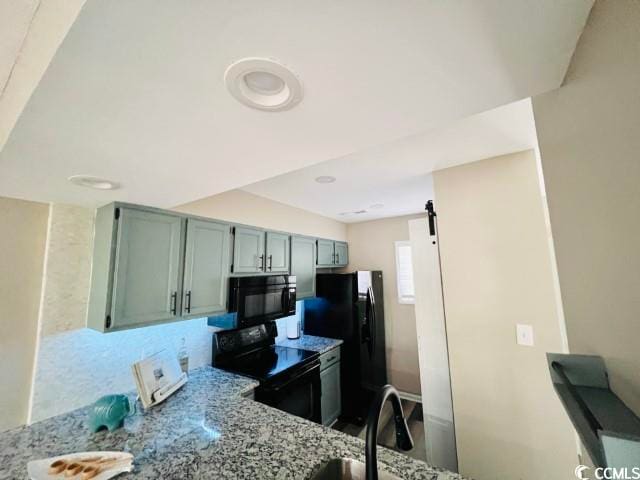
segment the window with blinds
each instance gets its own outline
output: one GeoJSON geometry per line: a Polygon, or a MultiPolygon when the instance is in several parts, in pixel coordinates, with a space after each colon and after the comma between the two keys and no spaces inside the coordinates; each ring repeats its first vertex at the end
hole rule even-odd
{"type": "Polygon", "coordinates": [[[412,260],[411,245],[409,241],[395,241],[396,263],[396,272],[397,280],[398,300],[400,304],[414,304],[415,300],[414,279],[413,275],[412,260]]]}

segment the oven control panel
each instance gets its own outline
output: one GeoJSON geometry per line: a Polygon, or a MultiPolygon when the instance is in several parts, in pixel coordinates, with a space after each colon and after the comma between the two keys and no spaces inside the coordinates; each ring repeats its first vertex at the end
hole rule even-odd
{"type": "Polygon", "coordinates": [[[277,334],[277,327],[274,321],[269,323],[254,326],[242,329],[216,332],[214,345],[217,344],[217,354],[229,354],[245,350],[264,345],[272,344],[277,334]]]}

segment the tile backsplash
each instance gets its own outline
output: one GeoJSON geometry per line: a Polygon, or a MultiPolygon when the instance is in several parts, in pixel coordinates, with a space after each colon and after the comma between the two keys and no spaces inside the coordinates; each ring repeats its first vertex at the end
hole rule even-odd
{"type": "MultiPolygon", "coordinates": [[[[133,391],[135,386],[131,371],[131,364],[164,348],[177,352],[184,337],[189,355],[189,365],[191,369],[211,364],[212,344],[212,333],[218,329],[207,326],[207,318],[203,318],[104,334],[85,328],[56,333],[41,337],[37,355],[31,406],[31,422],[42,420],[92,403],[103,395],[133,391]]],[[[277,342],[287,340],[287,322],[303,316],[303,304],[301,300],[297,305],[297,315],[277,320],[278,332],[277,342]]]]}
{"type": "Polygon", "coordinates": [[[38,351],[31,406],[31,423],[93,403],[103,395],[136,390],[131,371],[131,364],[145,356],[166,348],[178,351],[182,338],[186,340],[190,369],[211,364],[212,329],[207,326],[206,318],[203,318],[104,334],[85,328],[48,335],[41,338],[38,351]]]}

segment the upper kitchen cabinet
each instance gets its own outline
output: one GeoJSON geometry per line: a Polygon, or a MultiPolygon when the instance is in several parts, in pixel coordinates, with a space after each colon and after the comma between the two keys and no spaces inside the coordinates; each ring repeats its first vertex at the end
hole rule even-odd
{"type": "Polygon", "coordinates": [[[266,272],[271,273],[288,273],[290,265],[290,236],[287,234],[272,232],[266,232],[266,272]]]}
{"type": "Polygon", "coordinates": [[[344,242],[335,242],[334,248],[335,254],[335,266],[346,266],[348,263],[348,244],[344,242]]]}
{"type": "Polygon", "coordinates": [[[140,209],[110,205],[97,210],[91,292],[89,305],[88,326],[101,331],[112,331],[161,322],[174,320],[180,316],[181,302],[182,248],[184,219],[178,216],[140,209]]]}
{"type": "Polygon", "coordinates": [[[297,300],[315,296],[316,255],[316,243],[315,239],[306,237],[293,236],[291,240],[291,274],[296,276],[297,300]]]}
{"type": "Polygon", "coordinates": [[[317,267],[333,267],[334,265],[335,254],[334,249],[334,241],[329,240],[317,239],[317,267]]]}
{"type": "Polygon", "coordinates": [[[233,273],[259,273],[264,272],[266,268],[265,247],[265,231],[247,227],[235,227],[233,258],[233,273]]]}
{"type": "Polygon", "coordinates": [[[182,312],[184,316],[193,316],[224,312],[226,308],[228,285],[230,249],[230,226],[226,224],[187,218],[187,228],[184,269],[184,281],[182,301],[182,312]]]}
{"type": "Polygon", "coordinates": [[[254,228],[237,226],[235,228],[233,262],[232,272],[236,274],[289,273],[290,265],[290,237],[287,233],[269,232],[254,228]]]}
{"type": "Polygon", "coordinates": [[[317,241],[317,266],[323,268],[339,267],[346,266],[348,262],[348,244],[345,242],[340,242],[331,240],[319,239],[317,241]]]}

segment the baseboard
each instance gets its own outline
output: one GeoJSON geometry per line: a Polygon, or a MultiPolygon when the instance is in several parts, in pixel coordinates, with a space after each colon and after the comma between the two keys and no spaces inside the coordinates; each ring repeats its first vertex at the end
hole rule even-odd
{"type": "Polygon", "coordinates": [[[399,395],[401,399],[412,401],[418,403],[422,403],[421,395],[419,395],[407,392],[399,391],[399,395]]]}

